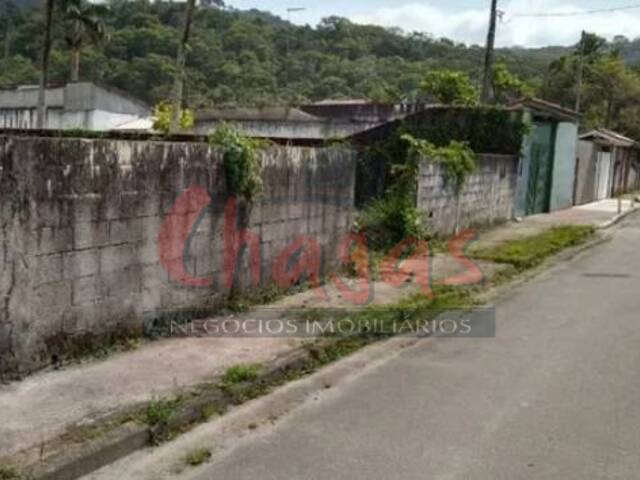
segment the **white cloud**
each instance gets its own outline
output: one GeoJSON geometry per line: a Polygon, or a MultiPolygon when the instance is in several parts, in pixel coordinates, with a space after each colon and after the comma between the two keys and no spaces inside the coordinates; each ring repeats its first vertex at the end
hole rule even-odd
{"type": "MultiPolygon", "coordinates": [[[[514,0],[500,4],[500,9],[505,11],[504,21],[498,24],[497,46],[525,46],[530,47],[552,45],[571,45],[578,41],[581,31],[585,30],[610,38],[616,35],[624,35],[632,39],[640,35],[640,9],[577,16],[532,18],[516,17],[515,13],[555,13],[584,12],[586,9],[573,3],[561,3],[548,0],[514,0]]],[[[393,7],[380,8],[374,11],[353,16],[352,20],[359,23],[372,23],[387,26],[399,27],[406,31],[419,31],[429,33],[436,37],[446,37],[466,43],[484,44],[488,25],[489,9],[467,9],[452,11],[427,3],[417,3],[413,2],[393,7]]]]}

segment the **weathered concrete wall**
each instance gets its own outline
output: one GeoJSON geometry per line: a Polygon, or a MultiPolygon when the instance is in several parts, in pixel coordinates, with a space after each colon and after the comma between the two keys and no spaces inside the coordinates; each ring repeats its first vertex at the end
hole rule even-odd
{"type": "MultiPolygon", "coordinates": [[[[468,179],[462,192],[460,200],[460,228],[497,222],[511,219],[514,215],[518,160],[517,156],[499,155],[478,155],[476,161],[476,170],[468,179]]],[[[446,184],[442,166],[433,162],[423,162],[420,169],[417,204],[419,209],[424,213],[425,224],[436,234],[452,234],[455,228],[457,202],[453,189],[446,184]]]]}
{"type": "Polygon", "coordinates": [[[551,194],[550,201],[550,211],[554,211],[562,209],[569,208],[573,205],[573,199],[575,175],[575,168],[577,155],[578,129],[577,124],[566,122],[560,122],[557,127],[554,162],[553,169],[551,194]]]}
{"type": "MultiPolygon", "coordinates": [[[[149,142],[0,136],[1,263],[0,280],[0,374],[26,373],[43,366],[74,349],[130,331],[140,332],[145,318],[153,318],[161,312],[183,309],[205,309],[225,299],[231,289],[240,291],[254,286],[248,247],[238,253],[232,283],[226,284],[222,266],[225,252],[225,209],[230,207],[221,154],[204,143],[149,142]],[[175,274],[175,267],[182,270],[191,281],[175,274]]],[[[325,274],[336,265],[336,247],[352,224],[355,157],[351,150],[292,147],[271,147],[262,153],[264,193],[251,207],[240,201],[237,215],[230,215],[232,231],[248,230],[247,242],[241,242],[239,233],[232,236],[239,246],[258,245],[259,286],[271,284],[274,260],[291,241],[304,234],[321,246],[320,275],[325,274]]]]}
{"type": "Polygon", "coordinates": [[[575,205],[580,205],[592,202],[596,200],[596,184],[597,162],[596,154],[598,150],[597,146],[594,142],[581,140],[578,144],[578,155],[576,173],[575,197],[574,200],[575,205]]]}

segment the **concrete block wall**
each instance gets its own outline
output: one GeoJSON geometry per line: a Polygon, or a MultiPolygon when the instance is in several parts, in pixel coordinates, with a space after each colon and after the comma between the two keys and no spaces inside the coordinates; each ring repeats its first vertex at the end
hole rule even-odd
{"type": "MultiPolygon", "coordinates": [[[[167,311],[208,308],[223,300],[231,292],[222,280],[225,210],[229,197],[222,167],[222,154],[203,143],[181,143],[0,136],[0,376],[9,377],[31,372],[89,344],[100,343],[112,337],[142,330],[144,319],[167,311]],[[195,213],[200,220],[194,224],[184,248],[175,254],[190,276],[210,279],[208,286],[190,287],[172,276],[159,257],[159,233],[169,217],[177,227],[195,213]],[[178,214],[173,208],[177,199],[192,187],[202,187],[212,200],[204,208],[200,205],[184,209],[178,214]]],[[[264,192],[251,206],[238,202],[237,230],[246,228],[260,240],[260,287],[271,284],[273,260],[299,235],[306,235],[318,242],[322,250],[321,274],[328,274],[337,264],[335,250],[350,228],[354,212],[355,156],[351,150],[335,148],[271,147],[262,153],[264,192]]],[[[252,288],[247,252],[239,253],[233,291],[252,288]]]]}
{"type": "MultiPolygon", "coordinates": [[[[517,156],[483,154],[476,157],[476,171],[468,178],[461,195],[460,228],[493,223],[511,219],[514,215],[518,160],[517,156]]],[[[443,167],[437,163],[425,160],[421,165],[418,183],[417,206],[423,212],[425,225],[435,234],[448,235],[454,233],[457,204],[456,197],[452,187],[446,184],[443,167]]]]}

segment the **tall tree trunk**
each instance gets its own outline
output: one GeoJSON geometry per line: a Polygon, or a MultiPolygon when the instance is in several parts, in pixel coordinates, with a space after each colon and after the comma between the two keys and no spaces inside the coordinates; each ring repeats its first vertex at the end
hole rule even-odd
{"type": "Polygon", "coordinates": [[[70,82],[79,82],[80,60],[81,34],[80,30],[81,26],[79,20],[75,20],[73,27],[74,30],[73,35],[73,44],[71,45],[70,54],[71,65],[70,66],[70,82]]]}
{"type": "Polygon", "coordinates": [[[11,43],[11,38],[13,34],[14,28],[13,19],[10,18],[7,11],[7,21],[5,37],[4,48],[4,57],[6,61],[10,55],[11,43]]]}
{"type": "Polygon", "coordinates": [[[51,47],[51,37],[53,8],[54,0],[45,0],[45,26],[44,39],[42,49],[42,60],[39,87],[37,109],[37,128],[41,129],[45,127],[46,121],[46,98],[45,98],[48,76],[49,58],[51,47]]]}
{"type": "Polygon", "coordinates": [[[183,96],[186,57],[186,53],[195,6],[195,0],[187,0],[183,33],[178,49],[176,61],[176,71],[173,90],[170,129],[171,134],[177,133],[179,129],[183,96]]]}
{"type": "Polygon", "coordinates": [[[80,49],[75,46],[71,48],[70,55],[71,62],[70,69],[70,82],[74,83],[79,81],[80,57],[80,49]]]}

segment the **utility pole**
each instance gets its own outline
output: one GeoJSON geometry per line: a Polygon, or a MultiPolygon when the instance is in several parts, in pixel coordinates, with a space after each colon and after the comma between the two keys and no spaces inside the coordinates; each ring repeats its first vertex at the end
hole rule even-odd
{"type": "Polygon", "coordinates": [[[481,103],[489,103],[492,99],[493,95],[491,86],[494,54],[494,50],[497,18],[498,14],[497,7],[497,0],[491,0],[491,12],[485,54],[481,96],[481,103]]]}
{"type": "Polygon", "coordinates": [[[577,77],[576,94],[576,98],[575,111],[580,114],[582,94],[584,73],[585,61],[586,35],[586,33],[583,29],[581,36],[579,55],[579,65],[577,77]]]}

